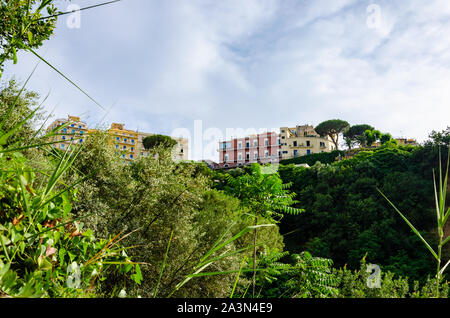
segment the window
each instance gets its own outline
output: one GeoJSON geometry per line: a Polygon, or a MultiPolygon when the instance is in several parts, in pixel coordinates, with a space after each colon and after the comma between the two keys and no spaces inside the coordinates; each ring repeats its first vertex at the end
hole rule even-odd
{"type": "Polygon", "coordinates": [[[293,141],[293,146],[296,147],[297,147],[297,141],[293,141]]]}
{"type": "Polygon", "coordinates": [[[265,150],[265,157],[267,158],[269,155],[269,151],[267,150],[265,150]]]}
{"type": "Polygon", "coordinates": [[[269,145],[269,142],[267,138],[265,138],[264,142],[266,147],[267,146],[269,145]]]}
{"type": "Polygon", "coordinates": [[[84,142],[83,141],[83,139],[80,139],[80,143],[84,142]]]}
{"type": "Polygon", "coordinates": [[[128,147],[124,146],[123,145],[123,149],[126,149],[128,147]]]}
{"type": "Polygon", "coordinates": [[[258,152],[256,151],[254,151],[254,159],[258,159],[258,152]]]}
{"type": "Polygon", "coordinates": [[[84,132],[82,131],[80,131],[80,133],[82,136],[84,132]]]}
{"type": "Polygon", "coordinates": [[[66,133],[67,132],[67,128],[63,128],[63,132],[66,133]]]}
{"type": "Polygon", "coordinates": [[[307,155],[310,155],[311,154],[311,150],[308,149],[307,151],[307,155]]]}
{"type": "Polygon", "coordinates": [[[249,160],[250,158],[250,153],[247,152],[246,155],[246,160],[249,160]]]}
{"type": "Polygon", "coordinates": [[[73,130],[72,129],[72,133],[75,133],[77,131],[73,130]]]}
{"type": "Polygon", "coordinates": [[[282,151],[278,150],[278,157],[281,157],[281,152],[282,151]]]}
{"type": "Polygon", "coordinates": [[[253,146],[256,147],[258,146],[258,141],[256,140],[253,141],[253,146]]]}
{"type": "Polygon", "coordinates": [[[117,138],[115,139],[119,141],[120,139],[120,137],[115,137],[117,138]]]}
{"type": "Polygon", "coordinates": [[[323,148],[325,147],[325,143],[324,142],[320,142],[320,147],[323,148]]]}
{"type": "Polygon", "coordinates": [[[124,142],[127,142],[127,139],[125,137],[124,142]]]}
{"type": "Polygon", "coordinates": [[[131,153],[130,158],[131,159],[133,159],[133,155],[131,153]]]}
{"type": "Polygon", "coordinates": [[[238,142],[238,149],[242,149],[242,142],[238,142]]]}
{"type": "Polygon", "coordinates": [[[283,139],[285,139],[285,136],[280,137],[283,139]]]}
{"type": "Polygon", "coordinates": [[[242,153],[238,153],[238,160],[242,160],[242,153]]]}
{"type": "Polygon", "coordinates": [[[77,127],[80,129],[83,127],[80,125],[77,127]]]}
{"type": "Polygon", "coordinates": [[[293,153],[294,156],[298,156],[298,151],[296,150],[294,150],[293,153]]]}
{"type": "Polygon", "coordinates": [[[75,125],[73,124],[71,124],[71,127],[75,127],[75,125]]]}
{"type": "Polygon", "coordinates": [[[227,162],[229,158],[229,155],[227,154],[225,154],[224,159],[225,162],[227,162]]]}
{"type": "Polygon", "coordinates": [[[283,154],[288,154],[288,151],[283,151],[283,154]]]}
{"type": "Polygon", "coordinates": [[[131,151],[134,151],[134,147],[131,147],[131,151]]]}
{"type": "Polygon", "coordinates": [[[282,131],[281,129],[281,133],[285,133],[285,132],[284,128],[282,131]]]}
{"type": "Polygon", "coordinates": [[[66,136],[62,136],[62,140],[65,140],[66,138],[66,136]]]}
{"type": "Polygon", "coordinates": [[[116,143],[116,149],[120,148],[119,147],[118,143],[117,145],[116,143]]]}
{"type": "Polygon", "coordinates": [[[250,147],[250,143],[248,140],[246,143],[246,148],[249,148],[250,147]]]}
{"type": "Polygon", "coordinates": [[[64,143],[63,145],[62,143],[60,146],[61,149],[64,149],[65,147],[64,143]]]}
{"type": "Polygon", "coordinates": [[[309,147],[311,146],[310,141],[306,141],[306,146],[309,147]]]}
{"type": "Polygon", "coordinates": [[[281,141],[279,137],[277,139],[277,144],[280,145],[281,145],[281,141]]]}
{"type": "Polygon", "coordinates": [[[135,142],[133,138],[131,141],[134,145],[134,141],[135,142]]]}

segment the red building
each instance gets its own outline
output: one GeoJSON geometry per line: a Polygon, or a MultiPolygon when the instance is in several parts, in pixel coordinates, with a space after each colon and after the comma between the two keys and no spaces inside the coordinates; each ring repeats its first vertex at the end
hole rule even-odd
{"type": "Polygon", "coordinates": [[[274,132],[269,132],[242,138],[235,138],[228,141],[219,142],[219,168],[229,168],[250,165],[253,163],[258,163],[262,164],[279,162],[281,155],[281,150],[280,135],[274,132]]]}

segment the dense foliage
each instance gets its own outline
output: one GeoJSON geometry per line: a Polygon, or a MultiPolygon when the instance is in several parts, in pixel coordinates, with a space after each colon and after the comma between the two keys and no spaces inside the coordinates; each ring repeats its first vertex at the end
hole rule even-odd
{"type": "Polygon", "coordinates": [[[397,206],[425,237],[435,241],[434,222],[435,214],[432,169],[437,167],[438,153],[435,146],[413,148],[390,145],[370,151],[362,151],[352,159],[329,164],[317,163],[309,169],[290,165],[280,167],[280,175],[284,181],[293,183],[292,189],[298,193],[298,206],[304,207],[308,213],[296,216],[286,216],[281,225],[282,233],[294,232],[285,239],[288,250],[294,252],[309,250],[313,255],[331,258],[338,267],[347,266],[354,269],[358,268],[359,262],[366,253],[368,260],[381,266],[383,270],[389,270],[396,274],[423,281],[428,274],[433,274],[435,267],[426,249],[410,229],[380,194],[377,187],[397,206]]]}

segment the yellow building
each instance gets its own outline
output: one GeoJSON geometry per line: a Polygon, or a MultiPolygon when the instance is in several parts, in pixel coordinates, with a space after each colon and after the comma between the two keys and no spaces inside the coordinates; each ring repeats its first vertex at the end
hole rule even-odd
{"type": "Polygon", "coordinates": [[[62,127],[57,131],[57,135],[51,138],[51,141],[57,142],[51,146],[64,151],[71,149],[73,145],[83,143],[87,137],[88,131],[87,124],[81,121],[79,117],[69,115],[67,119],[57,119],[52,123],[51,123],[47,129],[47,131],[53,130],[59,127],[62,127]]]}
{"type": "Polygon", "coordinates": [[[288,159],[311,154],[325,152],[330,152],[335,150],[335,146],[329,137],[322,137],[315,131],[313,126],[307,125],[302,125],[291,128],[287,127],[280,127],[281,159],[288,159]]]}
{"type": "Polygon", "coordinates": [[[108,132],[111,136],[109,142],[114,148],[116,150],[116,154],[120,155],[121,159],[123,159],[125,163],[133,161],[138,157],[138,134],[136,131],[125,129],[123,124],[116,123],[112,123],[110,128],[108,132]]]}

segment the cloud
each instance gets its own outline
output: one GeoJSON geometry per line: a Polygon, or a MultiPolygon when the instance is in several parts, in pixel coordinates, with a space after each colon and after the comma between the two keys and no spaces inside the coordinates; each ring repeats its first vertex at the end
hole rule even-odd
{"type": "MultiPolygon", "coordinates": [[[[259,129],[301,124],[316,124],[331,118],[343,118],[352,124],[369,123],[384,132],[425,140],[429,132],[446,128],[450,114],[448,87],[450,83],[450,4],[446,1],[386,1],[364,2],[353,0],[324,1],[274,0],[181,1],[177,0],[157,1],[124,0],[117,4],[81,12],[81,29],[68,29],[64,19],[59,20],[55,36],[38,51],[109,109],[104,122],[123,122],[129,129],[170,134],[175,128],[185,127],[193,131],[194,119],[202,120],[204,129],[213,127],[225,132],[227,128],[259,129]],[[372,3],[380,9],[377,27],[369,23],[374,11],[367,8],[372,3]]],[[[85,113],[93,125],[103,120],[105,113],[53,71],[41,63],[29,86],[43,94],[51,89],[47,110],[59,103],[56,113],[58,117],[85,113]]],[[[7,64],[6,75],[16,74],[24,80],[37,60],[29,54],[19,54],[19,65],[7,64]]]]}

